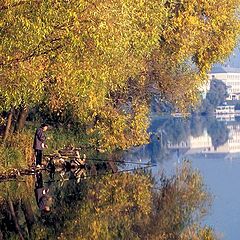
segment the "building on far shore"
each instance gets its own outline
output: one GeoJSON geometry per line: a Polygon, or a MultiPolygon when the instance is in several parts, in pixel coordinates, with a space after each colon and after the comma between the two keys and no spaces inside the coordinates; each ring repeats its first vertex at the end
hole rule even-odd
{"type": "Polygon", "coordinates": [[[223,114],[235,114],[235,106],[233,105],[221,105],[217,107],[215,111],[215,113],[220,115],[223,114]]]}
{"type": "Polygon", "coordinates": [[[210,81],[215,79],[223,81],[226,85],[227,86],[228,98],[225,99],[228,100],[240,100],[240,68],[235,68],[219,66],[217,67],[213,67],[211,71],[208,75],[210,80],[208,84],[203,88],[205,90],[203,91],[208,91],[210,87],[210,81]]]}

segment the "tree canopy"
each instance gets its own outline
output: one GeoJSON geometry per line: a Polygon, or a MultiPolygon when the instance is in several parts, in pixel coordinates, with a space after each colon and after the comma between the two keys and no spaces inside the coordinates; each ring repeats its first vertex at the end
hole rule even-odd
{"type": "Polygon", "coordinates": [[[159,91],[162,96],[177,104],[183,109],[189,104],[197,102],[198,88],[206,80],[206,73],[214,62],[224,59],[232,50],[235,46],[239,32],[239,21],[237,13],[239,5],[239,0],[224,0],[220,2],[213,0],[183,0],[173,1],[143,0],[139,1],[135,0],[93,1],[81,0],[68,1],[64,0],[58,1],[49,0],[43,1],[0,0],[0,35],[1,39],[0,52],[0,111],[7,111],[25,106],[31,108],[41,104],[60,116],[70,112],[73,120],[85,124],[89,133],[97,135],[102,148],[106,149],[119,148],[125,148],[146,142],[147,138],[146,129],[148,125],[148,112],[151,95],[159,91]]]}

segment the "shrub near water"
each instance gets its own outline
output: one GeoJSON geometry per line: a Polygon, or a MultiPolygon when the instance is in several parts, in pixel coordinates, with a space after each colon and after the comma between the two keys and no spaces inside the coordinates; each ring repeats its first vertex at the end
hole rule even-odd
{"type": "Polygon", "coordinates": [[[73,146],[77,147],[82,146],[87,146],[88,144],[88,140],[89,140],[86,135],[86,134],[82,133],[84,132],[80,130],[79,129],[77,133],[73,131],[64,129],[65,128],[58,128],[49,131],[45,134],[49,137],[49,140],[47,140],[48,149],[47,150],[48,153],[64,148],[68,146],[73,146]]]}
{"type": "Polygon", "coordinates": [[[33,152],[32,147],[33,141],[33,137],[32,133],[28,131],[23,132],[10,135],[4,144],[0,145],[0,169],[13,168],[26,167],[27,165],[32,163],[33,159],[33,152]]]}

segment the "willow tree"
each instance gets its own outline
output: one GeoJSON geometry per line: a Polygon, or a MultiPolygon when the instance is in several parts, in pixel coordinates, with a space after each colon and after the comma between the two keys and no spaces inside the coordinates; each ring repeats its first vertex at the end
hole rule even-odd
{"type": "Polygon", "coordinates": [[[156,88],[166,96],[175,96],[174,103],[180,97],[180,103],[185,103],[184,99],[195,100],[198,87],[202,82],[206,72],[211,64],[225,57],[234,47],[238,33],[239,23],[236,13],[239,1],[232,0],[219,3],[213,0],[196,1],[163,1],[153,0],[131,1],[127,0],[101,1],[90,2],[86,0],[64,1],[25,1],[1,0],[0,5],[0,34],[2,41],[0,52],[1,81],[0,85],[1,109],[6,111],[24,106],[30,107],[43,102],[51,111],[61,115],[65,114],[66,110],[70,111],[74,120],[79,121],[91,127],[88,132],[98,134],[99,143],[103,149],[124,148],[146,142],[147,138],[146,134],[148,107],[152,89],[156,88]],[[191,70],[178,75],[185,65],[191,70]],[[181,86],[179,94],[175,94],[177,85],[181,86]],[[188,77],[191,72],[195,72],[193,78],[188,77]],[[196,69],[191,69],[193,62],[196,69]]]}
{"type": "MultiPolygon", "coordinates": [[[[0,51],[1,55],[0,61],[1,71],[1,96],[3,100],[1,104],[2,110],[8,110],[12,108],[17,108],[21,105],[28,105],[44,101],[51,110],[61,113],[67,108],[71,108],[75,118],[87,123],[91,122],[97,115],[106,115],[110,117],[114,110],[110,93],[119,89],[123,89],[128,78],[144,70],[145,66],[145,58],[157,44],[161,27],[162,11],[161,6],[158,1],[153,0],[150,4],[144,1],[128,1],[98,1],[94,3],[86,1],[73,1],[69,3],[65,1],[3,1],[0,8],[1,15],[1,36],[3,40],[0,51]],[[11,80],[11,85],[4,84],[11,80]],[[11,76],[12,71],[16,77],[11,76]],[[29,80],[25,84],[24,79],[29,80]],[[36,68],[31,66],[41,66],[36,68]],[[29,68],[25,69],[26,64],[29,68]]],[[[124,114],[120,114],[115,110],[114,117],[122,116],[122,121],[133,120],[124,114]]]]}
{"type": "Polygon", "coordinates": [[[162,26],[164,30],[162,31],[160,36],[159,47],[152,56],[150,67],[155,84],[163,97],[172,102],[184,110],[190,105],[196,104],[198,100],[199,87],[206,83],[207,78],[206,75],[213,63],[223,61],[233,50],[236,46],[239,34],[239,0],[224,1],[206,0],[201,1],[195,0],[183,0],[179,1],[171,0],[167,0],[164,4],[167,15],[162,26]]]}

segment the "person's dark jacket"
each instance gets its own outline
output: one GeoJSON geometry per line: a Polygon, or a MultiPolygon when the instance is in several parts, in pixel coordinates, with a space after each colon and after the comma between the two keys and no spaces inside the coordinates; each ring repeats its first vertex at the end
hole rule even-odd
{"type": "Polygon", "coordinates": [[[41,127],[37,129],[34,137],[33,149],[38,150],[43,150],[43,143],[45,143],[46,139],[46,137],[42,128],[41,127]]]}
{"type": "Polygon", "coordinates": [[[48,191],[50,189],[46,188],[42,187],[43,188],[36,188],[35,191],[35,195],[37,203],[38,206],[40,210],[44,210],[46,207],[50,207],[52,202],[52,200],[51,196],[47,193],[48,191]],[[43,193],[44,189],[47,192],[45,193],[43,193]]]}

